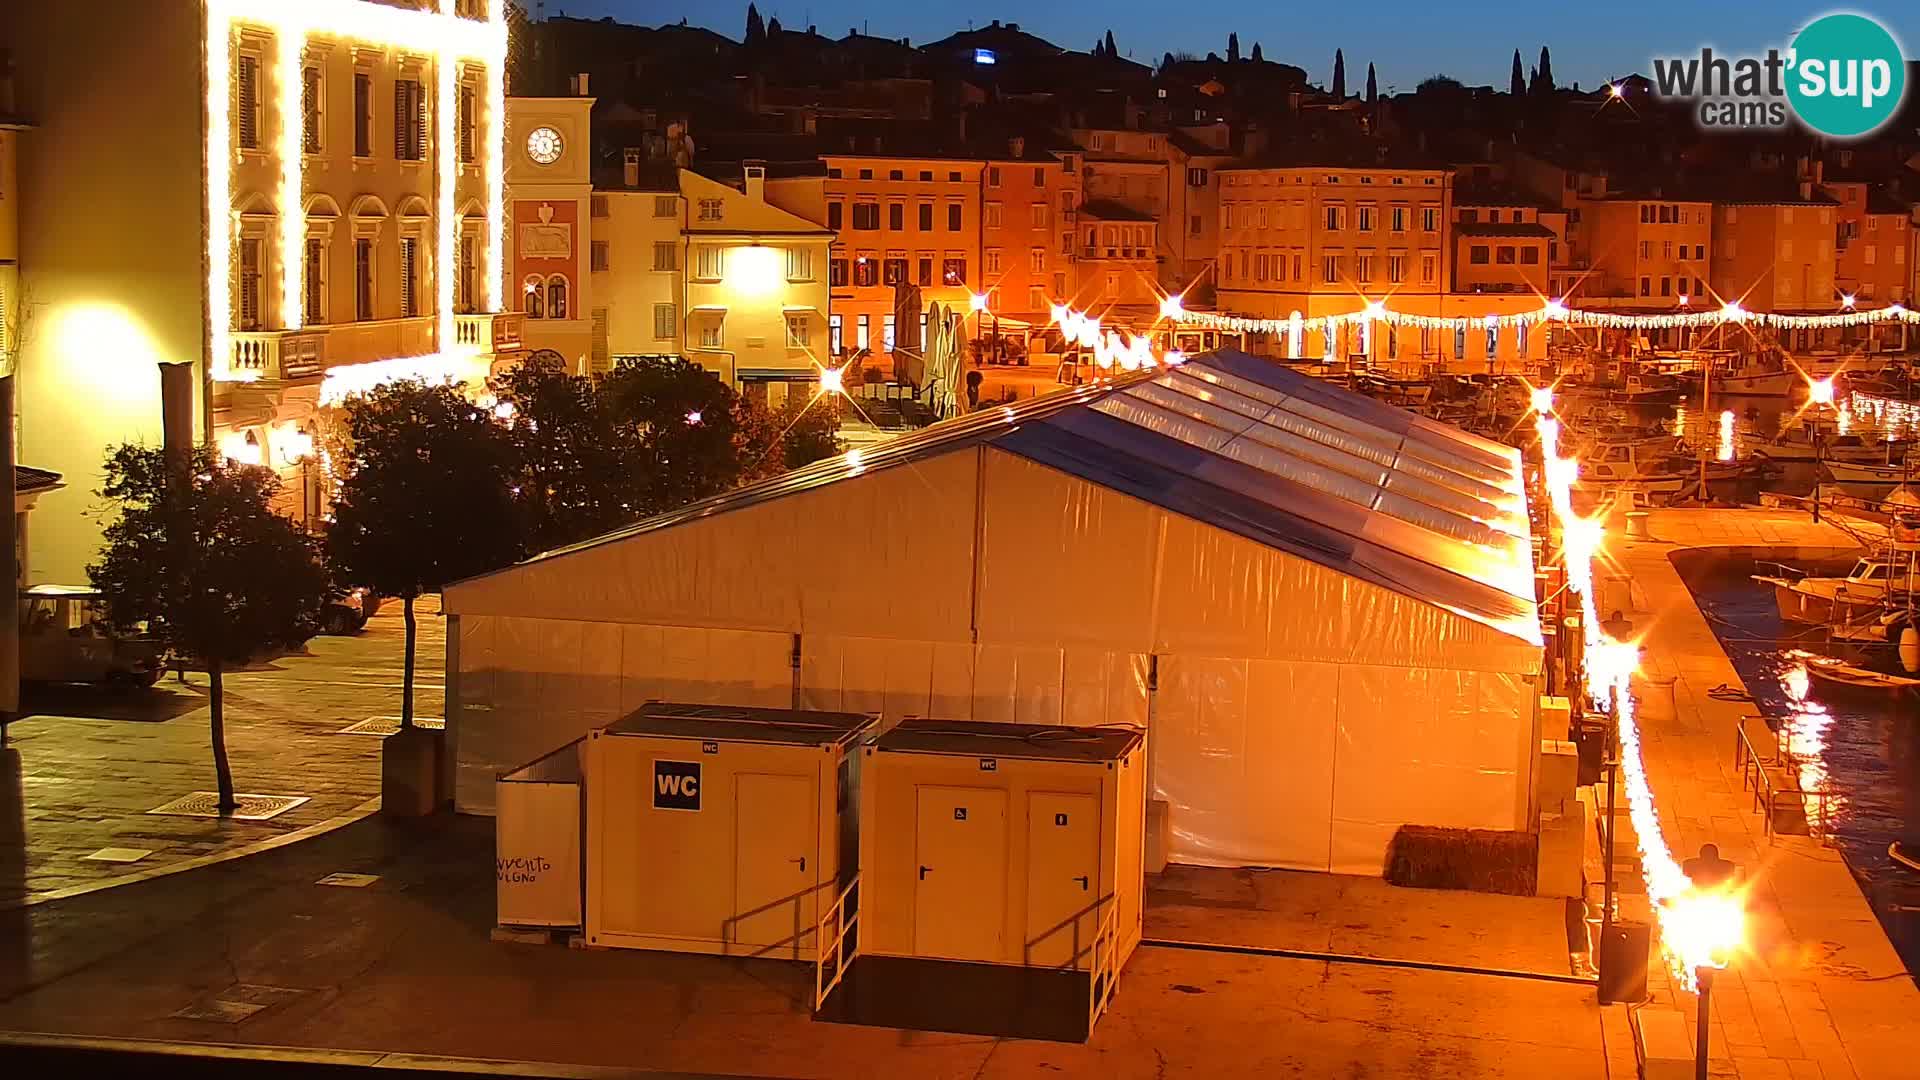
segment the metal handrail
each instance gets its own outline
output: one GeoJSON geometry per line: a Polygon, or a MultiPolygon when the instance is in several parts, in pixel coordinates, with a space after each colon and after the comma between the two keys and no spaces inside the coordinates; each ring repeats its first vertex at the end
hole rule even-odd
{"type": "Polygon", "coordinates": [[[1089,966],[1089,993],[1088,1032],[1089,1039],[1098,1021],[1110,1004],[1117,980],[1118,953],[1115,920],[1118,904],[1110,902],[1106,904],[1093,940],[1089,966]]]}
{"type": "Polygon", "coordinates": [[[1774,754],[1770,757],[1763,756],[1753,744],[1746,728],[1746,718],[1736,724],[1735,767],[1741,771],[1742,790],[1752,790],[1751,808],[1763,816],[1763,833],[1771,844],[1776,833],[1774,811],[1781,796],[1794,796],[1802,800],[1802,814],[1806,812],[1808,802],[1813,803],[1814,815],[1808,819],[1809,833],[1825,843],[1831,843],[1830,800],[1838,793],[1824,790],[1809,790],[1777,784],[1768,768],[1797,769],[1798,761],[1784,745],[1776,741],[1774,754]]]}
{"type": "Polygon", "coordinates": [[[847,939],[858,920],[858,908],[850,903],[861,877],[857,872],[824,912],[815,927],[815,942],[816,946],[814,1011],[819,1012],[829,994],[838,986],[859,951],[857,940],[849,950],[847,939]],[[826,972],[830,953],[833,959],[831,976],[826,972]],[[833,933],[828,934],[829,925],[833,933]]]}

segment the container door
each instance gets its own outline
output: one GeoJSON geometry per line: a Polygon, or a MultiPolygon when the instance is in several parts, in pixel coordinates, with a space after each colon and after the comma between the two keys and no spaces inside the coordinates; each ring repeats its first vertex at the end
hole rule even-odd
{"type": "Polygon", "coordinates": [[[1090,795],[1032,793],[1028,801],[1028,831],[1026,961],[1029,966],[1064,967],[1083,965],[1097,927],[1101,908],[1098,799],[1090,795]]]}
{"type": "MultiPolygon", "coordinates": [[[[759,955],[799,956],[803,933],[810,935],[815,923],[818,845],[817,808],[811,777],[793,775],[741,774],[736,777],[734,904],[730,940],[759,955]]],[[[810,936],[803,943],[811,947],[810,936]]]]}
{"type": "Polygon", "coordinates": [[[919,786],[917,792],[914,954],[918,956],[980,961],[997,961],[1003,958],[1003,927],[1005,919],[1007,793],[1000,789],[919,786]]]}

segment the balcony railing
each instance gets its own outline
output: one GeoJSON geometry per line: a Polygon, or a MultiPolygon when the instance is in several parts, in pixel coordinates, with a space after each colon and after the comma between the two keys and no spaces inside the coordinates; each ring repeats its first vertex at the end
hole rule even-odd
{"type": "Polygon", "coordinates": [[[306,329],[294,331],[236,331],[231,336],[230,368],[244,379],[278,380],[303,378],[320,374],[326,366],[326,331],[306,329]]]}
{"type": "Polygon", "coordinates": [[[486,314],[456,314],[455,319],[455,345],[477,349],[483,352],[509,352],[519,350],[523,346],[524,314],[518,311],[486,314]]]}

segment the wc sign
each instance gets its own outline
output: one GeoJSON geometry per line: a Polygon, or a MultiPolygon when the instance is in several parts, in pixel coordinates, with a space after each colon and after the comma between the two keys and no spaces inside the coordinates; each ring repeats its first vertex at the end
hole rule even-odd
{"type": "Polygon", "coordinates": [[[688,762],[656,759],[653,764],[653,782],[652,807],[660,809],[698,812],[701,808],[701,766],[699,762],[688,762]]]}

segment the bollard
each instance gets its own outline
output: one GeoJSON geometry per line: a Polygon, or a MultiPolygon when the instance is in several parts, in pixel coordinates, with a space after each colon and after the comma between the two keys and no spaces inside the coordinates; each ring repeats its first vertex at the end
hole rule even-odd
{"type": "Polygon", "coordinates": [[[1648,511],[1635,510],[1626,512],[1626,534],[1628,539],[1635,540],[1651,540],[1648,511]]]}

